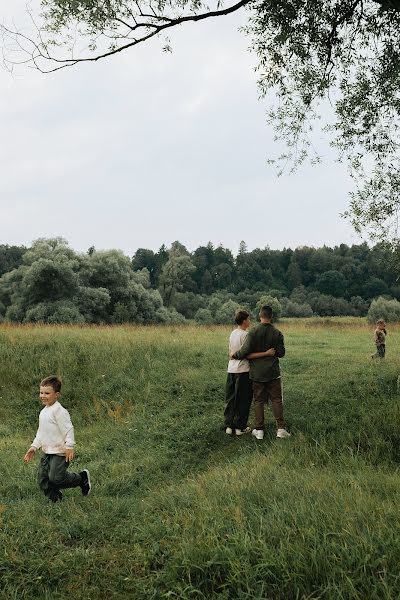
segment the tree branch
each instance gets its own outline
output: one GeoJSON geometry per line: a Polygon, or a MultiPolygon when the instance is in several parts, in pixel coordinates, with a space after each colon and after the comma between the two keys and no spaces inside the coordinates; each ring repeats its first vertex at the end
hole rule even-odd
{"type": "Polygon", "coordinates": [[[143,43],[155,36],[167,30],[187,22],[197,22],[210,18],[228,15],[237,11],[241,8],[254,2],[254,0],[242,0],[227,8],[173,18],[161,15],[151,15],[143,13],[138,4],[140,18],[148,19],[144,21],[138,21],[137,16],[133,25],[119,19],[115,18],[114,21],[118,21],[130,30],[125,39],[139,29],[146,29],[151,31],[139,38],[130,38],[129,42],[118,47],[96,55],[79,58],[58,58],[49,54],[48,45],[41,39],[41,30],[37,26],[39,42],[37,42],[18,31],[13,31],[2,25],[1,29],[7,34],[12,36],[22,48],[18,40],[23,40],[31,44],[32,51],[25,50],[31,57],[31,61],[40,72],[45,73],[49,73],[84,62],[96,62],[100,60],[119,53],[139,44],[143,43]],[[57,66],[47,69],[42,68],[37,61],[42,61],[49,63],[57,64],[57,66]]]}

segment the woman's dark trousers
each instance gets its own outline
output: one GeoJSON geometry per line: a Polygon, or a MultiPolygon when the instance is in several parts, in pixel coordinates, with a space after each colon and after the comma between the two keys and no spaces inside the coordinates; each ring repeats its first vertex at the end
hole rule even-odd
{"type": "Polygon", "coordinates": [[[224,413],[225,427],[244,429],[247,425],[251,403],[253,396],[252,383],[247,372],[242,373],[228,373],[226,384],[226,405],[224,413]]]}

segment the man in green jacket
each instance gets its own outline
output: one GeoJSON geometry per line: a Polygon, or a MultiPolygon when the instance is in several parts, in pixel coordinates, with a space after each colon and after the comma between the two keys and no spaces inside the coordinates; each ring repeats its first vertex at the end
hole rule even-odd
{"type": "Polygon", "coordinates": [[[282,334],[272,323],[272,308],[268,306],[263,306],[260,311],[260,323],[250,330],[240,350],[231,355],[233,359],[243,359],[251,353],[269,351],[266,357],[250,360],[250,378],[252,382],[255,406],[255,429],[251,432],[258,440],[262,440],[264,436],[264,404],[270,399],[274,416],[277,423],[277,438],[290,438],[290,434],[286,429],[283,413],[282,388],[279,361],[285,354],[284,338],[282,334]]]}

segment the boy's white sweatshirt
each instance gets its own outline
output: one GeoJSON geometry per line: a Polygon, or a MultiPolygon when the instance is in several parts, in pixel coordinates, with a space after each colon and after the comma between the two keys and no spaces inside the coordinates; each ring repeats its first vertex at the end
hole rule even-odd
{"type": "Polygon", "coordinates": [[[42,448],[43,452],[47,454],[65,454],[65,449],[71,449],[75,447],[74,430],[69,413],[57,400],[55,403],[49,406],[45,406],[41,411],[39,417],[39,427],[37,431],[36,436],[30,447],[37,449],[42,448]]]}
{"type": "MultiPolygon", "coordinates": [[[[234,330],[232,332],[229,339],[229,354],[231,355],[238,351],[241,347],[246,337],[248,332],[238,327],[234,330]]],[[[250,368],[250,362],[246,359],[238,360],[234,359],[230,359],[228,365],[227,373],[238,373],[249,372],[250,368]]]]}

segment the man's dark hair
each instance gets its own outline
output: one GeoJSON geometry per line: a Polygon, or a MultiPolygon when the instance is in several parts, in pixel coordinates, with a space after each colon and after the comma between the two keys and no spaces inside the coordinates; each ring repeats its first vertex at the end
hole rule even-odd
{"type": "Polygon", "coordinates": [[[55,392],[60,392],[62,383],[59,377],[55,376],[48,376],[41,381],[40,384],[41,387],[52,387],[55,392]]]}
{"type": "Polygon", "coordinates": [[[241,325],[245,320],[249,318],[249,312],[248,312],[245,310],[239,310],[236,312],[235,319],[236,324],[241,325]]]}
{"type": "Polygon", "coordinates": [[[265,305],[261,307],[260,312],[260,317],[268,319],[271,319],[273,314],[273,312],[272,307],[268,305],[265,305]]]}

